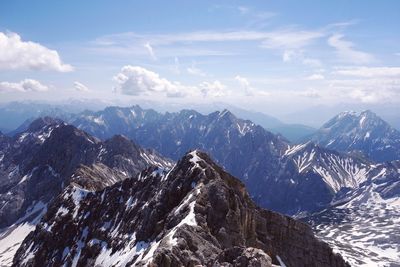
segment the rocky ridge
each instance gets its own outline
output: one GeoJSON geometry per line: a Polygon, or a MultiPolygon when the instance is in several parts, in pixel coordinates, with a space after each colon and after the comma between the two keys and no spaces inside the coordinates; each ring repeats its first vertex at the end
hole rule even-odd
{"type": "Polygon", "coordinates": [[[149,168],[134,178],[130,178],[97,192],[88,192],[76,185],[72,185],[53,202],[43,220],[25,240],[14,260],[14,266],[38,266],[44,262],[55,265],[90,266],[260,266],[271,266],[275,264],[290,266],[348,266],[340,256],[333,253],[328,245],[316,239],[307,225],[280,214],[257,207],[249,196],[243,183],[227,173],[202,152],[193,151],[184,156],[171,170],[156,168],[149,168]]]}

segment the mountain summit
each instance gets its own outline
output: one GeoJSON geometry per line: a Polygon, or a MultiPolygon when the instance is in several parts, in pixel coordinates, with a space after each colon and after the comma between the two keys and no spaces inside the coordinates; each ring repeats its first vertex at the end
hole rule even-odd
{"type": "Polygon", "coordinates": [[[368,110],[360,113],[354,112],[344,112],[337,115],[321,127],[311,138],[311,140],[321,145],[334,150],[345,152],[360,152],[369,158],[375,161],[380,162],[395,160],[400,159],[400,132],[398,131],[374,113],[368,110]]]}
{"type": "Polygon", "coordinates": [[[33,233],[25,239],[14,260],[14,266],[40,266],[45,261],[57,266],[219,266],[271,266],[277,264],[284,266],[348,266],[340,256],[333,253],[329,246],[315,238],[307,225],[286,216],[257,207],[250,198],[243,183],[230,175],[217,165],[204,153],[197,151],[188,152],[169,172],[159,168],[149,168],[138,175],[96,192],[89,192],[73,185],[57,198],[33,233]]]}

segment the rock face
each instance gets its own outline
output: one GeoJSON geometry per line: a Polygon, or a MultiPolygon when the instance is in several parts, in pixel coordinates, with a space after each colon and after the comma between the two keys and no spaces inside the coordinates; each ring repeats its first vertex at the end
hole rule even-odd
{"type": "Polygon", "coordinates": [[[379,162],[400,160],[400,132],[398,131],[371,111],[364,111],[360,113],[352,112],[344,112],[333,118],[321,127],[310,139],[314,142],[331,149],[344,152],[360,152],[372,160],[379,162]]]}
{"type": "Polygon", "coordinates": [[[68,265],[77,266],[269,266],[273,264],[284,264],[288,266],[348,266],[340,256],[333,253],[328,245],[316,239],[307,225],[283,215],[262,209],[256,206],[249,196],[243,183],[227,173],[202,152],[194,151],[187,154],[170,170],[155,168],[149,168],[134,178],[130,178],[97,192],[89,192],[74,184],[70,185],[52,204],[41,222],[36,228],[24,241],[14,259],[14,266],[43,266],[44,261],[54,266],[68,265]]]}
{"type": "Polygon", "coordinates": [[[46,211],[48,204],[71,183],[77,184],[88,190],[100,190],[126,178],[135,175],[149,166],[171,166],[172,162],[151,151],[142,149],[124,137],[117,136],[103,142],[72,126],[51,118],[46,117],[38,119],[31,123],[27,130],[11,138],[0,136],[0,260],[4,265],[11,264],[12,256],[25,236],[32,230],[46,211]]]}

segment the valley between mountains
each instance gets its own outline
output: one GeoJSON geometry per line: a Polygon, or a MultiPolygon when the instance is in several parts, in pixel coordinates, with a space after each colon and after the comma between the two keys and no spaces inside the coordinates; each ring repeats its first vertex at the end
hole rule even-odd
{"type": "Polygon", "coordinates": [[[184,110],[174,113],[161,113],[138,106],[126,107],[109,107],[100,111],[86,111],[76,114],[61,114],[61,118],[43,117],[29,120],[11,134],[0,134],[0,266],[400,266],[400,233],[397,228],[400,216],[400,133],[371,111],[341,113],[299,143],[293,144],[281,135],[272,133],[249,120],[240,119],[228,110],[218,111],[205,115],[193,110],[184,110]]]}

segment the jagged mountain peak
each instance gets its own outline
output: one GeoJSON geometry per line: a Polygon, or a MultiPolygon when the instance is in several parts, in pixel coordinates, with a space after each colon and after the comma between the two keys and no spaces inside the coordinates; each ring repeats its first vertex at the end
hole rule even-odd
{"type": "Polygon", "coordinates": [[[97,192],[87,192],[76,186],[69,187],[54,203],[36,230],[25,239],[15,258],[14,266],[34,266],[45,261],[51,261],[54,265],[112,266],[231,266],[236,262],[242,262],[242,266],[261,266],[248,263],[252,261],[267,267],[283,262],[291,266],[346,266],[348,265],[325,244],[314,237],[309,226],[279,214],[258,208],[251,200],[243,184],[220,168],[203,152],[196,150],[188,153],[170,170],[148,168],[136,177],[128,179],[97,192]]]}
{"type": "Polygon", "coordinates": [[[395,129],[373,112],[368,109],[359,113],[355,112],[344,112],[334,117],[320,128],[310,139],[315,142],[325,147],[343,152],[360,152],[373,160],[380,162],[400,159],[400,132],[395,129]]]}
{"type": "Polygon", "coordinates": [[[220,113],[219,111],[219,116],[222,117],[227,116],[231,117],[231,116],[235,117],[233,113],[227,109],[223,109],[220,113]]]}
{"type": "Polygon", "coordinates": [[[47,116],[43,117],[40,117],[31,122],[27,130],[28,131],[33,132],[40,131],[45,126],[55,125],[59,125],[63,123],[63,121],[62,120],[47,116]]]}
{"type": "Polygon", "coordinates": [[[133,176],[149,166],[157,166],[167,168],[172,165],[172,161],[163,157],[154,151],[141,148],[125,137],[117,136],[104,142],[71,125],[48,118],[35,121],[32,128],[12,138],[5,137],[5,141],[0,139],[0,265],[10,266],[14,254],[25,237],[33,229],[46,211],[47,207],[62,190],[70,184],[79,185],[82,189],[90,191],[97,191],[133,176]]]}
{"type": "Polygon", "coordinates": [[[55,128],[51,136],[53,142],[54,141],[62,141],[62,139],[69,140],[71,141],[69,142],[75,142],[75,140],[81,140],[81,141],[86,143],[97,144],[101,142],[100,139],[97,138],[79,129],[72,125],[71,125],[64,124],[59,127],[55,128]]]}
{"type": "Polygon", "coordinates": [[[342,132],[349,131],[356,131],[356,130],[360,131],[368,129],[369,130],[374,130],[374,128],[383,127],[387,129],[393,128],[375,113],[370,110],[365,110],[360,112],[350,111],[343,112],[339,114],[322,126],[320,130],[324,130],[327,131],[331,129],[335,129],[339,130],[339,128],[342,132]]]}

